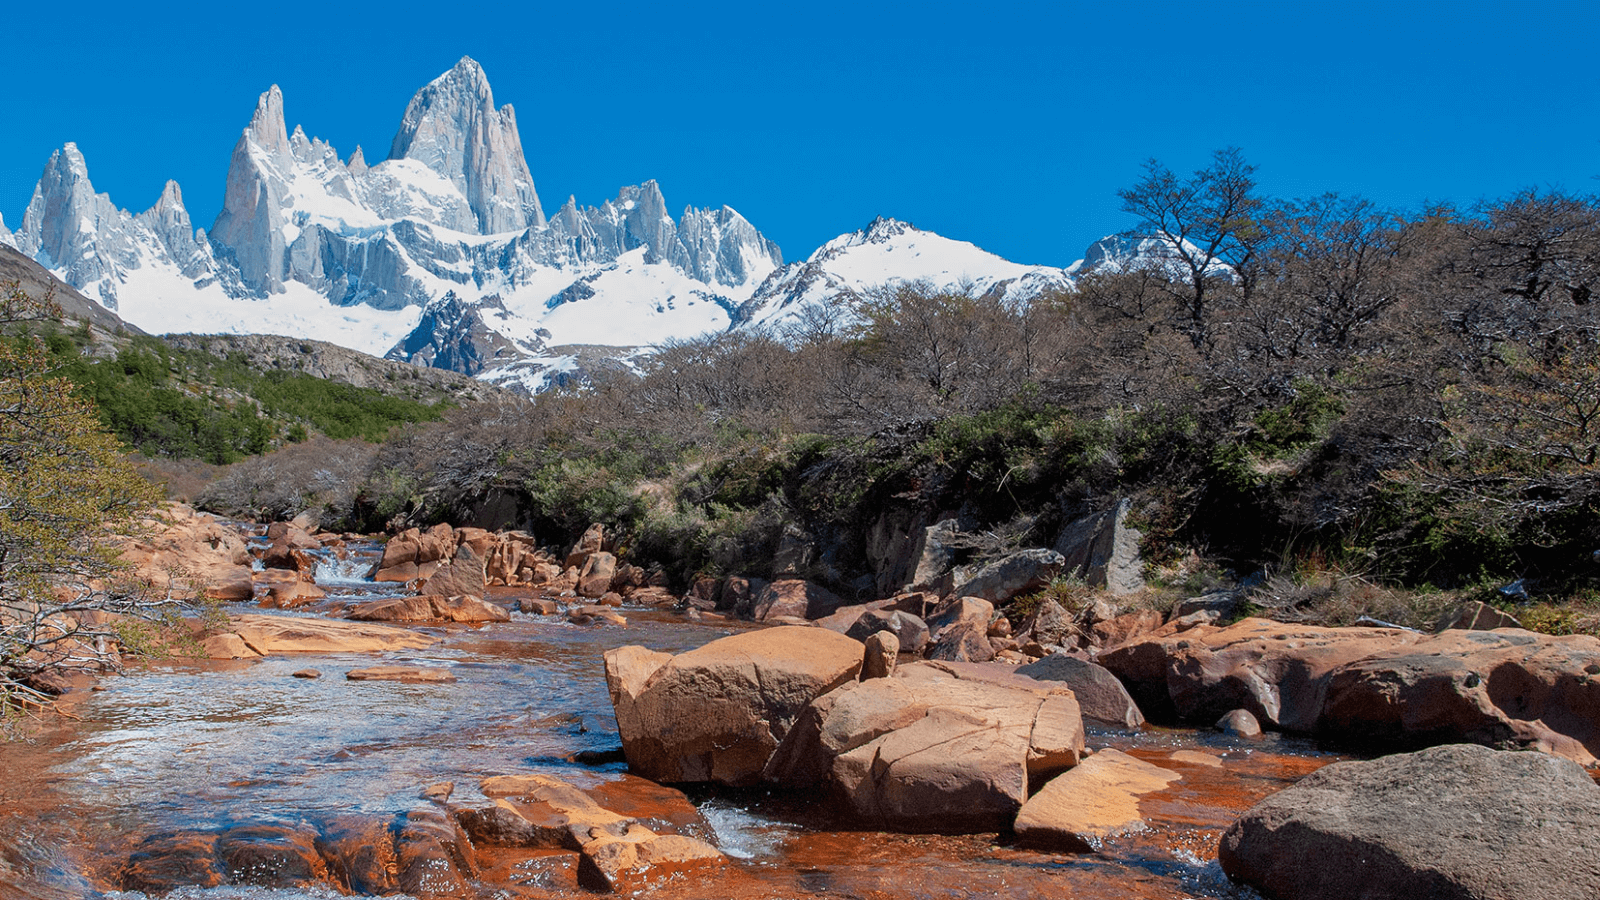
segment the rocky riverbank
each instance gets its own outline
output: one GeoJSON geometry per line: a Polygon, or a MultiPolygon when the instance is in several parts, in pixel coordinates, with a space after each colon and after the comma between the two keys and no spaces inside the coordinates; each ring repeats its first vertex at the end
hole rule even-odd
{"type": "MultiPolygon", "coordinates": [[[[1425,635],[1394,628],[1318,629],[1247,619],[1226,625],[1211,600],[1179,605],[1170,616],[1098,602],[1072,613],[1046,599],[1016,622],[995,610],[1059,562],[1038,553],[962,583],[989,597],[928,589],[852,604],[797,578],[762,584],[732,577],[677,597],[616,558],[598,527],[572,548],[539,547],[528,535],[443,527],[398,535],[377,551],[357,536],[316,533],[290,522],[247,533],[176,507],[136,550],[143,571],[205,573],[168,589],[228,587],[240,597],[196,628],[193,645],[214,661],[191,675],[140,674],[68,696],[91,722],[135,686],[181,676],[185,696],[118,709],[137,720],[152,709],[236,703],[208,693],[241,678],[267,706],[232,719],[262,747],[196,735],[186,753],[289,754],[257,727],[291,719],[346,744],[287,782],[237,776],[219,791],[239,808],[218,818],[199,799],[117,813],[118,841],[57,828],[71,852],[5,844],[0,879],[20,896],[78,896],[114,888],[157,896],[180,886],[262,885],[287,898],[318,886],[367,895],[548,897],[612,890],[670,896],[974,895],[972,885],[1005,883],[1015,896],[1226,896],[1231,888],[1205,863],[1219,854],[1227,873],[1275,898],[1378,896],[1361,885],[1412,884],[1411,895],[1490,896],[1560,863],[1579,897],[1600,865],[1586,822],[1599,789],[1578,764],[1593,765],[1600,642],[1506,628],[1425,635]],[[505,711],[532,702],[524,686],[564,693],[522,659],[554,639],[591,649],[557,655],[585,688],[564,706],[578,729],[533,758],[514,750],[529,732],[505,711]],[[1358,829],[1410,800],[1362,787],[1391,778],[1359,767],[1396,767],[1438,820],[1485,822],[1461,865],[1443,863],[1451,832],[1425,827],[1358,829]],[[1277,793],[1331,758],[1281,755],[1284,735],[1302,735],[1366,752],[1439,748],[1343,764],[1323,779],[1277,793]],[[781,849],[752,852],[721,809],[783,820],[781,849]],[[1287,876],[1273,862],[1298,835],[1316,833],[1328,849],[1287,876]],[[389,744],[429,749],[378,771],[359,762],[389,744]],[[1477,783],[1514,791],[1492,822],[1479,814],[1477,783]],[[410,721],[405,739],[360,737],[369,724],[397,714],[410,721]],[[893,876],[898,855],[953,873],[944,878],[893,876]],[[1134,874],[1176,864],[1177,880],[1134,874]],[[1146,718],[1200,730],[1151,729],[1146,718]],[[1503,884],[1480,874],[1522,872],[1503,884]],[[1559,859],[1536,848],[1570,847],[1559,859]]],[[[33,799],[70,811],[95,792],[19,778],[1,803],[16,822],[39,824],[33,799]]],[[[138,796],[137,775],[122,767],[105,784],[138,796]]],[[[247,763],[252,771],[301,770],[282,760],[247,763]]],[[[66,740],[61,759],[95,754],[66,740]]]]}

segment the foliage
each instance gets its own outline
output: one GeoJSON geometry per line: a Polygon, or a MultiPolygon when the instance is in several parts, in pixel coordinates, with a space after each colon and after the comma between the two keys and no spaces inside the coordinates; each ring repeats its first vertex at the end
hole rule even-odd
{"type": "Polygon", "coordinates": [[[46,331],[46,346],[63,376],[78,384],[85,395],[94,402],[105,425],[129,445],[152,457],[193,458],[220,465],[267,452],[274,447],[306,440],[311,428],[336,440],[355,437],[374,442],[382,440],[396,425],[439,419],[442,407],[302,374],[279,371],[260,372],[249,367],[241,353],[222,357],[201,350],[173,348],[155,337],[135,337],[111,359],[92,359],[81,354],[82,337],[54,329],[46,331]]]}
{"type": "MultiPolygon", "coordinates": [[[[119,585],[120,565],[105,537],[113,531],[131,531],[155,498],[153,486],[139,477],[96,417],[94,407],[76,393],[73,383],[52,368],[50,353],[41,339],[23,338],[0,343],[0,712],[8,713],[40,694],[27,683],[58,667],[108,662],[115,633],[105,614],[147,613],[152,609],[142,596],[119,585]]],[[[60,316],[48,297],[39,301],[12,284],[0,300],[0,323],[12,325],[60,316]]]]}

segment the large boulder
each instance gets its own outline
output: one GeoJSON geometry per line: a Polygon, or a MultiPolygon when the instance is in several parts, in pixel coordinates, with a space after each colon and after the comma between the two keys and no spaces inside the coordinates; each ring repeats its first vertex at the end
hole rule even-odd
{"type": "Polygon", "coordinates": [[[860,614],[845,632],[848,636],[864,642],[877,633],[887,633],[895,637],[897,650],[913,654],[920,654],[929,642],[930,632],[928,625],[917,616],[900,610],[870,609],[860,614]]]}
{"type": "Polygon", "coordinates": [[[1543,900],[1590,900],[1600,896],[1600,788],[1578,765],[1543,754],[1496,751],[1472,745],[1447,745],[1415,753],[1329,765],[1257,804],[1223,834],[1218,857],[1227,874],[1278,900],[1474,900],[1539,897],[1543,900]]]}
{"type": "Polygon", "coordinates": [[[1062,569],[1064,560],[1060,553],[1045,549],[1034,549],[1012,553],[969,574],[965,577],[956,579],[954,593],[958,596],[977,597],[996,604],[1002,604],[1018,596],[1044,588],[1062,569]]]}
{"type": "Polygon", "coordinates": [[[457,549],[448,563],[442,566],[432,575],[426,578],[420,586],[423,593],[436,596],[457,596],[466,595],[481,597],[486,593],[487,582],[484,558],[469,545],[464,543],[457,549]]]}
{"type": "Polygon", "coordinates": [[[1462,741],[1496,745],[1509,742],[1562,755],[1584,764],[1592,764],[1600,753],[1600,681],[1600,639],[1581,635],[1555,637],[1517,629],[1486,631],[1453,629],[1409,643],[1400,644],[1341,667],[1328,678],[1325,705],[1317,728],[1330,735],[1355,735],[1384,746],[1411,746],[1462,741]]]}
{"type": "Polygon", "coordinates": [[[1029,780],[1066,769],[1079,762],[1084,746],[1081,715],[1070,691],[978,665],[953,663],[915,663],[899,667],[892,676],[846,684],[814,701],[774,755],[766,773],[768,780],[791,787],[825,786],[862,821],[882,827],[921,832],[978,831],[1005,828],[1027,799],[1029,780]]]}
{"type": "Polygon", "coordinates": [[[142,522],[143,532],[136,537],[114,537],[122,559],[133,567],[135,577],[156,590],[177,598],[190,599],[203,591],[213,597],[225,600],[249,600],[253,593],[252,556],[242,535],[208,515],[182,504],[168,503],[142,522]]]}
{"type": "Polygon", "coordinates": [[[588,554],[579,574],[577,592],[580,596],[596,600],[611,590],[611,583],[617,572],[617,560],[614,554],[602,551],[596,551],[588,554]]]}
{"type": "Polygon", "coordinates": [[[1069,687],[1077,698],[1085,720],[1107,727],[1132,730],[1140,728],[1145,720],[1136,703],[1116,676],[1100,665],[1064,654],[1055,654],[1016,669],[1016,673],[1042,681],[1059,682],[1069,687]]]}
{"type": "Polygon", "coordinates": [[[929,659],[959,662],[983,662],[994,658],[994,651],[988,639],[989,624],[994,612],[993,604],[981,598],[961,596],[953,599],[936,610],[926,623],[930,631],[931,640],[926,650],[929,659]]]}
{"type": "Polygon", "coordinates": [[[429,595],[425,596],[381,599],[358,604],[346,613],[346,618],[359,621],[415,623],[439,621],[473,623],[510,621],[510,612],[505,608],[475,596],[442,597],[429,595]]]}
{"type": "Polygon", "coordinates": [[[1068,524],[1060,534],[1054,548],[1063,558],[1064,571],[1082,578],[1091,587],[1103,587],[1115,594],[1133,593],[1143,588],[1143,563],[1139,547],[1143,534],[1127,525],[1126,521],[1132,502],[1125,497],[1110,509],[1084,517],[1068,524]]]}
{"type": "Polygon", "coordinates": [[[1175,635],[1152,638],[1102,653],[1095,660],[1118,676],[1145,710],[1166,708],[1185,720],[1209,723],[1237,708],[1249,710],[1264,726],[1292,732],[1316,732],[1326,697],[1327,677],[1339,667],[1402,644],[1413,642],[1421,636],[1396,629],[1295,626],[1250,617],[1224,629],[1203,625],[1175,635]]]}
{"type": "Polygon", "coordinates": [[[817,584],[800,579],[779,579],[766,585],[755,598],[752,609],[752,617],[758,621],[771,621],[784,617],[810,620],[823,618],[835,612],[845,605],[844,600],[837,595],[817,584]]]}
{"type": "Polygon", "coordinates": [[[823,628],[786,626],[728,636],[674,657],[634,647],[622,647],[605,653],[606,677],[626,757],[633,772],[659,782],[716,782],[735,786],[757,783],[768,760],[798,716],[813,699],[857,678],[865,652],[862,643],[823,628]]]}

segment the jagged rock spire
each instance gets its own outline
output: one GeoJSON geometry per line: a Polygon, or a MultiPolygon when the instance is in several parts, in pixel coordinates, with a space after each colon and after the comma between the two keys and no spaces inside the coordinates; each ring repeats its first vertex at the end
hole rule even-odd
{"type": "Polygon", "coordinates": [[[456,66],[417,92],[408,106],[387,158],[417,160],[447,178],[461,190],[478,221],[478,230],[485,234],[517,231],[545,225],[545,220],[524,155],[513,109],[509,104],[496,110],[490,85],[479,63],[464,56],[456,66]]]}

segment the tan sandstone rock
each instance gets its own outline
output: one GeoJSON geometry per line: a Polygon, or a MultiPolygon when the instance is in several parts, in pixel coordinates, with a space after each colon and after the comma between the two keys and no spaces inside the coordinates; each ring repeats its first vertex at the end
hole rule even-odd
{"type": "Polygon", "coordinates": [[[626,756],[634,772],[654,780],[670,782],[714,781],[732,786],[758,782],[766,763],[798,715],[812,699],[856,678],[863,662],[863,644],[823,628],[779,627],[728,636],[672,658],[628,647],[606,652],[606,675],[626,756]]]}
{"type": "Polygon", "coordinates": [[[1054,778],[1023,805],[1013,827],[1021,844],[1053,850],[1080,851],[1097,850],[1105,840],[1146,828],[1138,803],[1139,797],[1161,790],[1182,776],[1107,747],[1072,769],[1054,778]]]}

